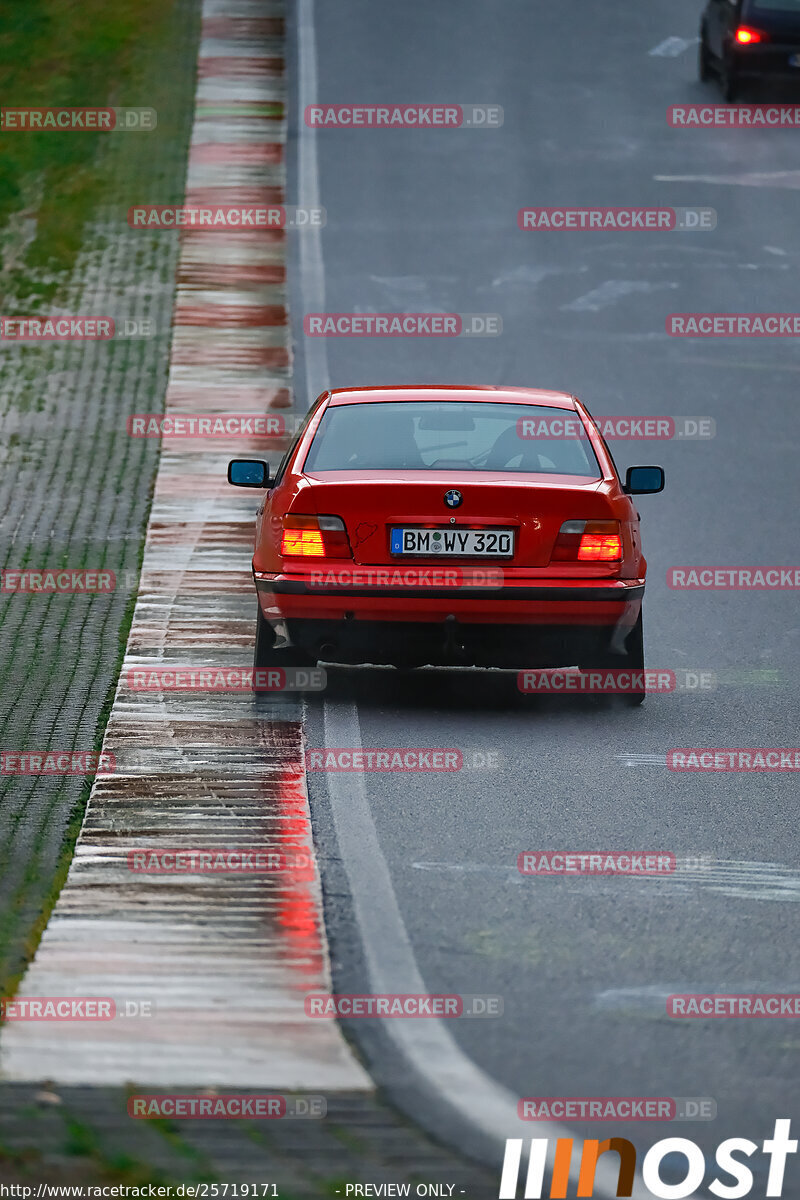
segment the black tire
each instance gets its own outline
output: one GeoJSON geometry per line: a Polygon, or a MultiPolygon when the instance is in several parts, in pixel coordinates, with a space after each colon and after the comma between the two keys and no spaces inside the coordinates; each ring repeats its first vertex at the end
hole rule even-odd
{"type": "Polygon", "coordinates": [[[263,615],[259,606],[257,611],[254,653],[254,669],[272,668],[305,667],[316,667],[316,661],[302,649],[292,646],[276,649],[274,645],[275,637],[273,628],[263,615]]]}
{"type": "Polygon", "coordinates": [[[726,103],[734,103],[740,92],[740,82],[737,74],[728,57],[723,59],[720,74],[720,81],[722,90],[723,98],[726,103]]]}
{"type": "MultiPolygon", "coordinates": [[[[624,652],[616,653],[609,651],[599,652],[595,657],[595,661],[581,662],[580,669],[585,672],[594,669],[637,671],[644,671],[644,652],[642,611],[626,639],[624,652]]],[[[637,706],[642,704],[647,692],[643,689],[624,693],[617,697],[627,706],[637,706]]]]}
{"type": "Polygon", "coordinates": [[[713,73],[711,62],[710,53],[706,40],[705,29],[701,33],[698,54],[698,73],[700,81],[706,83],[712,79],[713,73]]]}
{"type": "MultiPolygon", "coordinates": [[[[626,652],[623,662],[619,664],[629,670],[644,671],[645,663],[644,658],[643,625],[641,610],[638,619],[626,640],[626,652]]],[[[643,686],[641,691],[627,693],[622,697],[624,702],[631,706],[641,705],[645,698],[646,692],[643,686]]]]}

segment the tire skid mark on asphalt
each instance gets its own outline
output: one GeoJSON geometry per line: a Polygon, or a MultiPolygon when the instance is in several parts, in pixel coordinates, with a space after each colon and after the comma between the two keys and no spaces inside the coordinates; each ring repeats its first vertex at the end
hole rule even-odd
{"type": "MultiPolygon", "coordinates": [[[[131,634],[104,742],[118,769],[96,777],[69,875],[18,997],[95,996],[150,1000],[155,1014],[148,1018],[94,1022],[9,1022],[0,1037],[0,1067],[6,1079],[121,1085],[133,1080],[151,1085],[369,1091],[372,1085],[333,1022],[305,1019],[304,994],[330,990],[330,972],[305,781],[299,704],[281,695],[139,689],[130,668],[251,668],[255,605],[250,568],[255,499],[225,482],[230,454],[263,456],[263,438],[163,441],[131,634]],[[130,855],[137,850],[222,849],[301,851],[312,867],[265,874],[133,871],[130,855]]],[[[285,234],[269,230],[243,234],[185,228],[182,232],[173,342],[165,412],[261,414],[291,405],[289,335],[285,302],[285,234]]],[[[283,58],[267,40],[282,29],[283,6],[258,0],[204,0],[204,20],[216,33],[200,48],[194,128],[188,166],[187,203],[250,204],[284,199],[284,112],[283,58]]]]}
{"type": "Polygon", "coordinates": [[[654,180],[661,182],[684,182],[756,187],[773,187],[793,189],[800,188],[800,171],[796,170],[773,172],[749,172],[734,174],[654,175],[654,180]]]}

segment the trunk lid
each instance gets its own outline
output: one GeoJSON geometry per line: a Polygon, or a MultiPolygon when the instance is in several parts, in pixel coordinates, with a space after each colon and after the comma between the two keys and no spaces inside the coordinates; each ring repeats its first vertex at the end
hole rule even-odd
{"type": "Polygon", "coordinates": [[[441,562],[444,554],[406,558],[390,553],[390,532],[393,527],[421,527],[446,532],[471,528],[491,530],[514,529],[516,547],[513,557],[458,557],[461,562],[496,562],[511,566],[545,567],[549,563],[553,544],[563,521],[571,519],[600,519],[612,515],[601,480],[570,476],[516,475],[510,473],[405,471],[389,476],[383,471],[370,478],[368,473],[325,472],[305,477],[311,486],[303,491],[302,506],[308,512],[310,499],[317,514],[337,515],[345,521],[355,563],[366,566],[412,561],[418,563],[441,562]],[[464,499],[457,508],[448,507],[443,497],[451,490],[458,490],[464,499]]]}

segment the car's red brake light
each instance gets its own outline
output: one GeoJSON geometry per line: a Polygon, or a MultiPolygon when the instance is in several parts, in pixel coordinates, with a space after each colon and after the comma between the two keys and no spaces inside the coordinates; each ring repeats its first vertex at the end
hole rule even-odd
{"type": "Polygon", "coordinates": [[[296,515],[286,515],[283,520],[283,529],[281,547],[281,556],[286,557],[351,558],[352,554],[345,526],[341,518],[334,516],[296,515]]]}
{"type": "Polygon", "coordinates": [[[766,36],[763,32],[750,27],[741,26],[737,29],[735,35],[736,41],[740,44],[744,45],[760,43],[767,40],[766,36]]]}
{"type": "Polygon", "coordinates": [[[577,556],[579,561],[599,561],[603,562],[620,560],[622,556],[622,545],[619,533],[609,534],[583,534],[577,556]]]}
{"type": "Polygon", "coordinates": [[[620,562],[622,558],[622,544],[619,521],[613,520],[587,521],[578,520],[571,520],[563,523],[553,549],[552,561],[571,562],[604,563],[620,562]]]}

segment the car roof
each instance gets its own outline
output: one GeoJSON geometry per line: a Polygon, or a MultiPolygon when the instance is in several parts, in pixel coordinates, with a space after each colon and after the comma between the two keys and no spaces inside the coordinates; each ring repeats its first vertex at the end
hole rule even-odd
{"type": "Polygon", "coordinates": [[[329,404],[335,406],[348,404],[399,401],[479,402],[529,404],[557,408],[575,410],[575,399],[570,393],[533,388],[468,385],[390,385],[382,387],[358,387],[333,389],[329,395],[329,404]]]}

